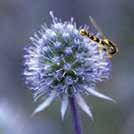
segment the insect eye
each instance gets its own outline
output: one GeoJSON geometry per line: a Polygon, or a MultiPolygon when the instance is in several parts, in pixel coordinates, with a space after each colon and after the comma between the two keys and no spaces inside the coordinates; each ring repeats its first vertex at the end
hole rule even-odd
{"type": "Polygon", "coordinates": [[[83,37],[86,33],[87,32],[83,29],[82,30],[81,28],[80,33],[83,37]]]}

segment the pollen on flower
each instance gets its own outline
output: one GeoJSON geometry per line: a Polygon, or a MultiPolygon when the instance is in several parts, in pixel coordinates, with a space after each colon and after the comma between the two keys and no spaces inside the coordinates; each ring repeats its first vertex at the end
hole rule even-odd
{"type": "Polygon", "coordinates": [[[24,62],[25,69],[24,70],[24,74],[26,83],[29,88],[34,91],[34,98],[35,100],[47,98],[35,109],[34,113],[40,112],[50,105],[56,97],[60,97],[62,102],[61,109],[62,118],[64,118],[68,103],[68,96],[73,96],[77,99],[78,105],[83,109],[81,110],[85,111],[91,118],[92,116],[90,109],[84,100],[80,95],[86,93],[108,100],[113,101],[111,98],[104,95],[98,92],[95,88],[97,83],[105,79],[108,79],[111,71],[111,63],[106,53],[105,52],[100,52],[97,44],[84,37],[79,34],[79,29],[77,29],[76,24],[73,20],[67,22],[67,21],[63,22],[59,19],[55,17],[51,11],[49,12],[53,22],[49,28],[45,25],[42,25],[40,30],[37,35],[36,32],[33,37],[30,38],[32,43],[27,47],[25,49],[26,53],[24,56],[25,61],[24,62]]]}

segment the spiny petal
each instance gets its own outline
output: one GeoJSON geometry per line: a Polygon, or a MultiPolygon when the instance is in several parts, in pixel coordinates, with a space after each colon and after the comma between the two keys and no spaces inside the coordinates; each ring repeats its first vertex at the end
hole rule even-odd
{"type": "Polygon", "coordinates": [[[114,102],[116,101],[111,98],[99,92],[92,88],[86,87],[84,88],[91,94],[97,97],[107,100],[114,102]]]}
{"type": "Polygon", "coordinates": [[[36,108],[32,115],[34,115],[39,112],[40,112],[49,106],[55,98],[56,96],[56,92],[52,92],[47,99],[36,108]]]}
{"type": "Polygon", "coordinates": [[[90,108],[80,94],[77,94],[75,95],[76,101],[82,110],[88,114],[93,121],[93,119],[92,113],[90,109],[90,108]]]}
{"type": "Polygon", "coordinates": [[[63,97],[62,95],[61,108],[61,117],[63,121],[64,119],[64,118],[68,105],[68,98],[65,94],[63,97]]]}

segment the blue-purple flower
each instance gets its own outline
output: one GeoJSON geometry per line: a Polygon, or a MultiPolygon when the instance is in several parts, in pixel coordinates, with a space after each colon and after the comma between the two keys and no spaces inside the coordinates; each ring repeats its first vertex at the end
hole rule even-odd
{"type": "Polygon", "coordinates": [[[41,26],[41,30],[34,34],[34,36],[30,38],[32,43],[25,48],[26,53],[24,56],[25,61],[24,62],[25,69],[24,70],[25,82],[28,86],[34,93],[34,100],[40,100],[43,102],[35,109],[34,114],[43,110],[47,107],[58,97],[61,99],[61,115],[63,119],[68,106],[68,96],[74,96],[77,103],[83,111],[87,113],[92,119],[92,112],[91,114],[90,108],[84,100],[82,94],[92,95],[101,98],[108,100],[113,101],[110,97],[105,96],[96,90],[96,85],[97,83],[109,78],[111,70],[111,63],[105,51],[100,51],[97,44],[87,38],[80,35],[79,30],[76,26],[76,22],[75,24],[72,17],[70,21],[63,22],[54,16],[52,12],[50,12],[52,19],[53,23],[49,27],[45,24],[41,26]]]}

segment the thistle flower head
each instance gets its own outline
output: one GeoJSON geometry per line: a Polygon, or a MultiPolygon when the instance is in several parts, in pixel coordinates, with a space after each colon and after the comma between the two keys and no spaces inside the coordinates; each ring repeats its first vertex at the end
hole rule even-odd
{"type": "Polygon", "coordinates": [[[34,100],[42,99],[40,100],[44,101],[35,109],[34,113],[40,112],[50,105],[56,97],[61,97],[61,114],[63,119],[68,105],[68,96],[74,96],[76,99],[78,104],[82,109],[84,111],[92,118],[92,115],[90,109],[84,100],[81,96],[81,94],[90,94],[104,99],[111,100],[112,99],[98,92],[95,88],[97,83],[109,78],[110,73],[111,69],[111,63],[105,51],[99,51],[98,44],[80,35],[79,30],[76,25],[71,17],[71,21],[67,21],[63,22],[59,19],[54,16],[52,12],[49,12],[53,22],[49,27],[45,24],[41,26],[41,30],[36,33],[31,38],[32,43],[27,47],[25,49],[26,54],[24,56],[25,61],[24,62],[25,69],[24,70],[25,82],[30,89],[34,91],[34,100]]]}

